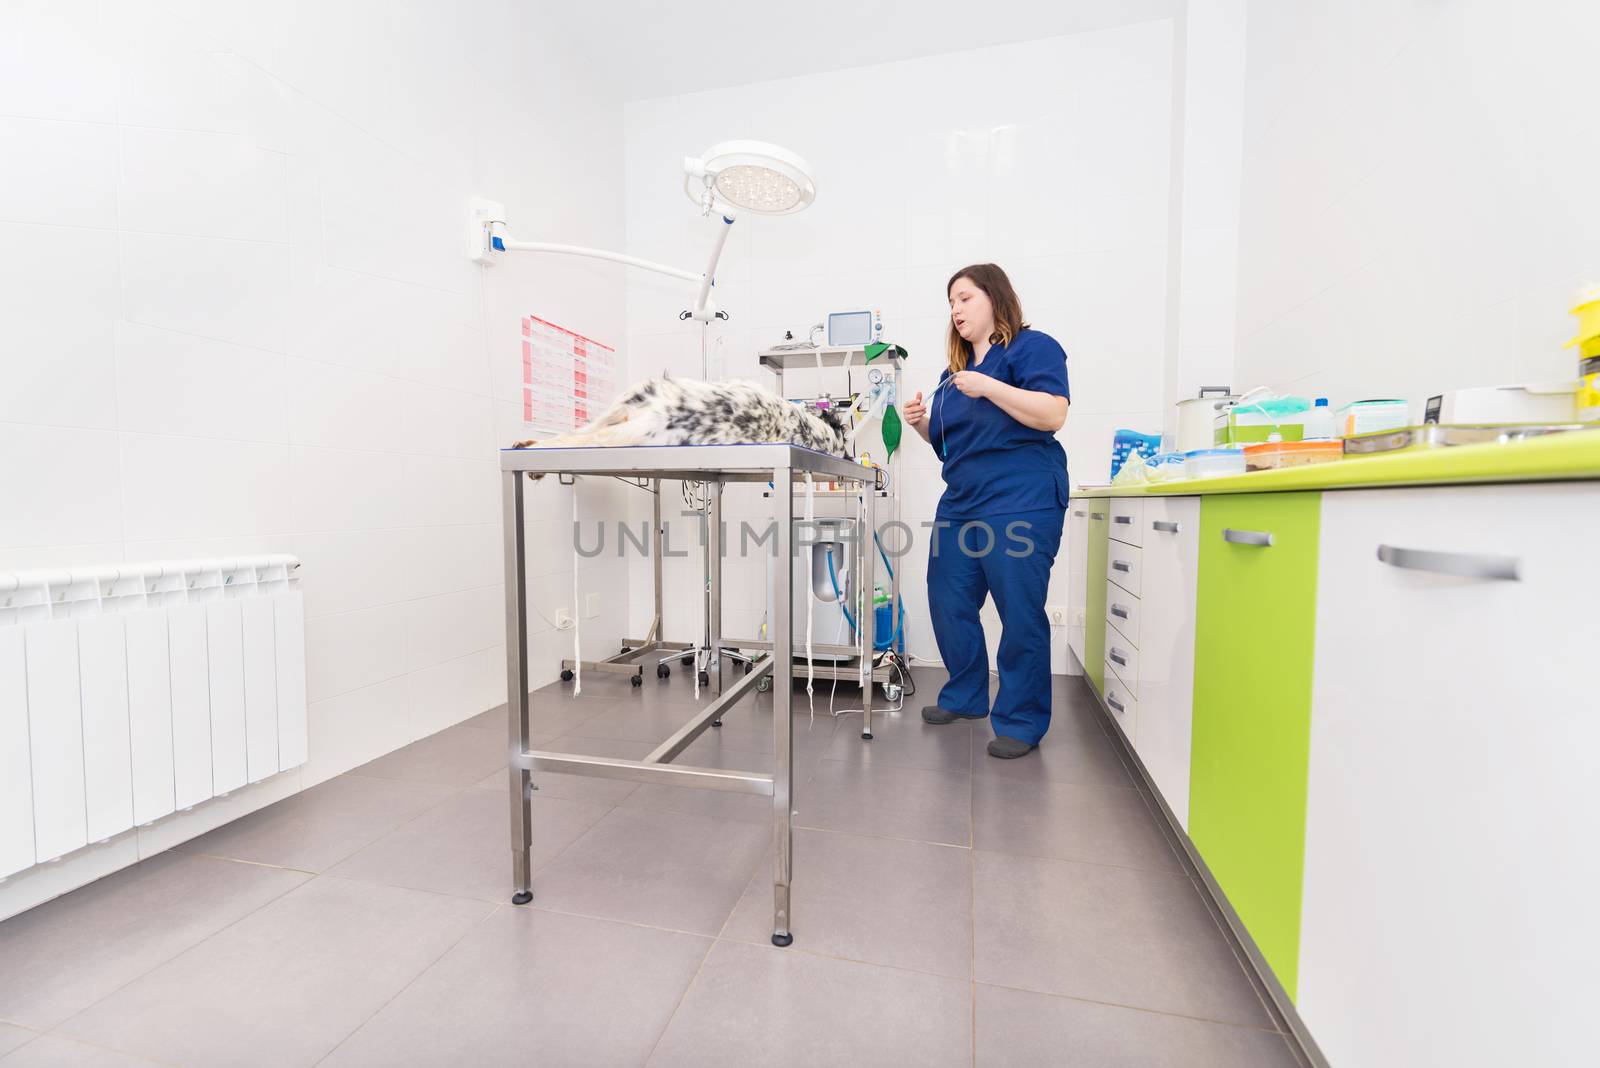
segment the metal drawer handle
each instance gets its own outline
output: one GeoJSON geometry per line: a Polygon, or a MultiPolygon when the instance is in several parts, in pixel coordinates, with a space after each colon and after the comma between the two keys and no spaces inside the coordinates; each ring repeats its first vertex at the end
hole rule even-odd
{"type": "Polygon", "coordinates": [[[1224,541],[1235,544],[1265,547],[1271,547],[1274,543],[1274,535],[1269,532],[1254,531],[1225,528],[1222,533],[1224,541]]]}
{"type": "Polygon", "coordinates": [[[1512,581],[1520,581],[1520,560],[1515,557],[1488,554],[1460,553],[1405,548],[1381,544],[1377,548],[1377,557],[1383,563],[1396,567],[1470,578],[1512,581]]]}
{"type": "Polygon", "coordinates": [[[1118,604],[1112,604],[1110,609],[1113,616],[1126,620],[1130,618],[1126,608],[1118,604]]]}
{"type": "Polygon", "coordinates": [[[1076,517],[1082,517],[1088,514],[1085,510],[1078,509],[1080,510],[1074,510],[1073,515],[1076,517]]]}
{"type": "Polygon", "coordinates": [[[1107,516],[1103,513],[1090,512],[1090,519],[1096,521],[1104,521],[1107,516]]]}
{"type": "Polygon", "coordinates": [[[1131,564],[1120,560],[1115,560],[1112,564],[1113,570],[1119,571],[1125,573],[1131,573],[1131,564]]]}
{"type": "Polygon", "coordinates": [[[1152,521],[1152,527],[1155,531],[1175,534],[1180,531],[1180,526],[1177,522],[1169,521],[1152,521]]]}
{"type": "Polygon", "coordinates": [[[1119,666],[1127,667],[1127,659],[1117,651],[1113,650],[1108,654],[1110,659],[1119,666]]]}
{"type": "Polygon", "coordinates": [[[1126,525],[1131,525],[1133,521],[1132,516],[1121,515],[1113,516],[1113,521],[1116,523],[1126,525]]]}
{"type": "Polygon", "coordinates": [[[1108,695],[1106,699],[1108,705],[1119,713],[1125,713],[1125,707],[1114,698],[1108,695]]]}

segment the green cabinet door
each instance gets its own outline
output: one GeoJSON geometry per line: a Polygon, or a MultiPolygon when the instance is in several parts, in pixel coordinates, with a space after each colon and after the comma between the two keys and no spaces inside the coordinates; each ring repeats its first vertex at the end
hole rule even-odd
{"type": "Polygon", "coordinates": [[[1320,505],[1318,492],[1206,496],[1201,505],[1194,676],[1189,835],[1284,989],[1293,997],[1296,989],[1304,851],[1320,505]]]}
{"type": "Polygon", "coordinates": [[[1101,498],[1086,501],[1088,511],[1085,604],[1084,666],[1086,675],[1097,693],[1104,693],[1106,612],[1107,606],[1106,571],[1108,562],[1109,500],[1101,498]]]}

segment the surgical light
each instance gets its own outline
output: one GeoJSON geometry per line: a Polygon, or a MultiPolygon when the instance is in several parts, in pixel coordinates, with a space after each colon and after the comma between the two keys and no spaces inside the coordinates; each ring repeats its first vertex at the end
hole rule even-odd
{"type": "Polygon", "coordinates": [[[715,145],[699,158],[685,158],[685,193],[706,211],[724,207],[761,214],[782,215],[804,210],[815,199],[816,187],[809,165],[800,157],[778,146],[756,141],[729,141],[715,145]]]}

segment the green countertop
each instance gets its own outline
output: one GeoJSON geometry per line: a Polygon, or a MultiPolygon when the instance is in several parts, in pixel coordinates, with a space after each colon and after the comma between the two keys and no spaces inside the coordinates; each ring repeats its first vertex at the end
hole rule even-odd
{"type": "Polygon", "coordinates": [[[1125,487],[1081,486],[1074,489],[1073,497],[1116,497],[1150,495],[1186,495],[1373,488],[1398,486],[1600,479],[1600,427],[1501,444],[1486,444],[1404,450],[1297,467],[1251,472],[1246,474],[1125,487]]]}

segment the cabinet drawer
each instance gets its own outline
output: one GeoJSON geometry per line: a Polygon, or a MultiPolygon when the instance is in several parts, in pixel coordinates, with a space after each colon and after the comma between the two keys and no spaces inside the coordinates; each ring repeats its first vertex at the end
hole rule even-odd
{"type": "Polygon", "coordinates": [[[1137,736],[1138,701],[1135,695],[1115,673],[1115,665],[1108,663],[1105,672],[1105,688],[1104,693],[1106,704],[1129,742],[1137,736]]]}
{"type": "MultiPolygon", "coordinates": [[[[1139,624],[1141,613],[1141,599],[1128,593],[1113,583],[1107,583],[1107,620],[1124,641],[1138,648],[1139,642],[1139,624]]],[[[1108,631],[1108,639],[1112,635],[1108,631]]]]}
{"type": "Polygon", "coordinates": [[[1139,654],[1137,649],[1123,640],[1114,632],[1108,631],[1106,647],[1106,660],[1120,681],[1124,683],[1132,696],[1137,697],[1139,692],[1138,681],[1139,654]]]}
{"type": "Polygon", "coordinates": [[[1143,520],[1146,502],[1140,499],[1124,498],[1112,498],[1110,502],[1110,537],[1117,541],[1133,545],[1142,545],[1143,520]]]}
{"type": "Polygon", "coordinates": [[[1140,579],[1142,572],[1141,560],[1142,550],[1136,546],[1113,540],[1108,543],[1105,576],[1115,584],[1136,597],[1140,594],[1140,579]]]}

